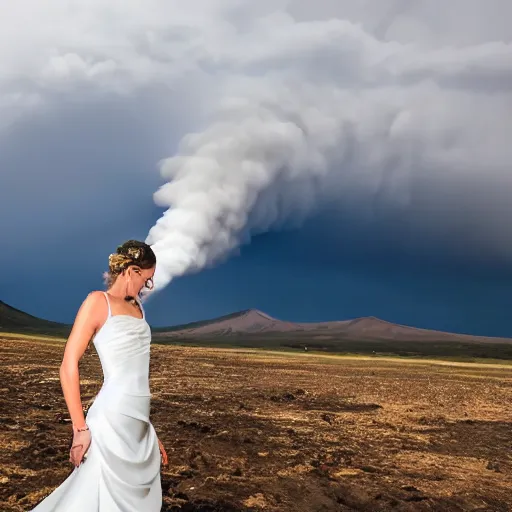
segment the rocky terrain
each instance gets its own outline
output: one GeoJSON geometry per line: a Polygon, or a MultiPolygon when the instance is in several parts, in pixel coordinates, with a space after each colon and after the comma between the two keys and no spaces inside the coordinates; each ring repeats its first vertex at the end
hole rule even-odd
{"type": "MultiPolygon", "coordinates": [[[[512,413],[512,366],[388,360],[368,357],[347,358],[329,355],[287,354],[269,352],[154,345],[151,352],[152,420],[169,454],[169,466],[162,471],[164,511],[203,512],[280,511],[284,512],[361,511],[456,511],[503,512],[512,510],[512,413]]],[[[63,349],[63,342],[0,335],[0,510],[18,512],[31,509],[72,471],[67,461],[71,430],[57,376],[63,349]]],[[[85,354],[81,368],[84,401],[89,404],[101,386],[101,371],[96,353],[92,347],[85,354]]]]}

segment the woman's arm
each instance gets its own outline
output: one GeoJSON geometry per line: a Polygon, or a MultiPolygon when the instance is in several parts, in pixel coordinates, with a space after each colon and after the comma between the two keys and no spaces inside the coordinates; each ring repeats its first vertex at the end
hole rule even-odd
{"type": "Polygon", "coordinates": [[[107,306],[102,292],[91,292],[82,304],[78,312],[71,332],[66,345],[60,369],[60,379],[63,392],[73,425],[73,439],[70,451],[70,462],[77,467],[82,462],[91,442],[91,435],[85,422],[80,393],[80,381],[78,364],[91,338],[105,319],[107,306]]]}
{"type": "Polygon", "coordinates": [[[101,292],[92,292],[87,297],[82,304],[78,312],[71,332],[66,345],[62,362],[60,368],[60,380],[64,396],[72,422],[74,427],[78,429],[85,427],[85,422],[80,394],[80,387],[78,363],[86,349],[89,342],[100,324],[100,317],[102,312],[107,309],[105,298],[101,292]]]}

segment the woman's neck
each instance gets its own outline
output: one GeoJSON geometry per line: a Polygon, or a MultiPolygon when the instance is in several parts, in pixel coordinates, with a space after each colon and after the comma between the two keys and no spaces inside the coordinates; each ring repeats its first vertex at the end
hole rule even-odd
{"type": "Polygon", "coordinates": [[[117,279],[113,284],[107,291],[109,294],[115,297],[120,299],[124,299],[128,296],[135,299],[134,295],[130,294],[126,292],[126,282],[122,282],[121,280],[117,279]]]}

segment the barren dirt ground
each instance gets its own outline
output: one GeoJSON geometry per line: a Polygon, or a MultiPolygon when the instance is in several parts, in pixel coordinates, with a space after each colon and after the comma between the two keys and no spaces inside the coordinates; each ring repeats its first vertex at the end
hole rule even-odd
{"type": "MultiPolygon", "coordinates": [[[[165,511],[342,511],[512,511],[512,367],[422,363],[412,364],[401,361],[262,353],[257,351],[156,346],[152,346],[152,421],[169,454],[169,465],[162,474],[165,511]]],[[[0,336],[0,510],[25,511],[37,503],[69,474],[68,451],[71,432],[57,374],[64,343],[0,336]]],[[[101,387],[101,371],[96,353],[89,348],[81,366],[84,402],[90,401],[101,387]]]]}

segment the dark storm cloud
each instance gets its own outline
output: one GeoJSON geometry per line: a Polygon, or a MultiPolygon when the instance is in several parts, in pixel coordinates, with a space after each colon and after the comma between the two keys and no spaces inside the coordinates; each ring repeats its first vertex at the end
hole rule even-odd
{"type": "Polygon", "coordinates": [[[160,207],[172,207],[159,221],[148,237],[160,254],[161,286],[173,277],[222,260],[243,241],[256,234],[301,224],[328,204],[332,206],[331,224],[341,226],[348,220],[381,232],[383,242],[425,251],[425,247],[474,255],[483,251],[490,262],[511,263],[512,239],[503,219],[510,218],[512,146],[509,142],[512,64],[510,3],[504,0],[484,3],[458,0],[444,6],[441,17],[434,2],[395,0],[377,2],[322,1],[258,2],[219,0],[129,2],[111,5],[95,0],[69,14],[61,0],[52,0],[39,6],[25,0],[9,4],[1,21],[0,133],[2,186],[0,214],[12,216],[6,233],[21,240],[50,231],[64,234],[119,218],[125,203],[140,209],[160,182],[154,168],[161,157],[176,156],[161,162],[162,177],[169,181],[154,196],[160,207]]]}

